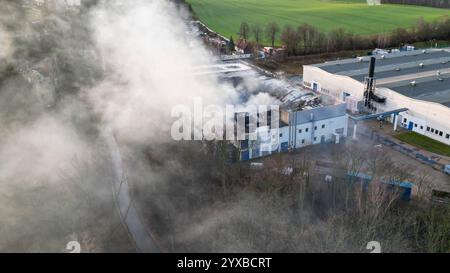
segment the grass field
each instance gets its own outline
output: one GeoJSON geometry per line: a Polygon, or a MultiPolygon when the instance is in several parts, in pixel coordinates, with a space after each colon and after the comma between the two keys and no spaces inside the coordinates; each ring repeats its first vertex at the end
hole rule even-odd
{"type": "Polygon", "coordinates": [[[418,18],[422,17],[428,21],[450,14],[450,10],[406,5],[392,5],[368,6],[364,0],[241,0],[187,0],[200,20],[214,30],[227,37],[232,35],[236,37],[240,24],[244,21],[250,24],[258,24],[265,25],[271,21],[276,21],[281,27],[287,24],[294,26],[304,23],[308,23],[326,32],[336,28],[343,28],[356,34],[362,35],[387,32],[399,27],[407,28],[413,26],[418,18]]]}
{"type": "Polygon", "coordinates": [[[423,149],[434,153],[443,155],[448,156],[450,156],[450,146],[434,140],[423,135],[413,132],[407,132],[401,134],[395,135],[396,138],[404,142],[423,149]]]}

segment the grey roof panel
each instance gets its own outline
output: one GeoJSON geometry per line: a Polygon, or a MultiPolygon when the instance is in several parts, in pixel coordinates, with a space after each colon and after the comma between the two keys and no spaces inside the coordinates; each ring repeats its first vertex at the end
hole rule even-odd
{"type": "MultiPolygon", "coordinates": [[[[438,50],[439,51],[432,51],[427,53],[423,53],[418,50],[416,51],[395,53],[386,55],[387,56],[383,59],[379,56],[373,56],[377,58],[376,63],[376,67],[388,65],[396,65],[409,62],[417,62],[432,59],[450,57],[450,52],[438,50]]],[[[369,62],[361,62],[356,59],[345,59],[347,60],[337,61],[313,65],[331,73],[341,73],[347,71],[362,69],[366,68],[368,72],[369,62]]],[[[363,58],[367,58],[370,56],[366,56],[363,58]]]]}
{"type": "Polygon", "coordinates": [[[421,78],[415,80],[416,84],[413,86],[410,81],[403,81],[395,82],[387,84],[378,85],[378,87],[385,87],[393,90],[403,95],[416,99],[440,103],[450,108],[450,74],[449,74],[439,76],[440,80],[439,81],[437,76],[421,78]]]}
{"type": "Polygon", "coordinates": [[[312,118],[315,121],[323,120],[332,118],[342,116],[346,114],[346,105],[344,102],[343,104],[326,106],[312,109],[311,110],[307,110],[299,111],[295,112],[296,117],[296,121],[292,121],[294,122],[298,125],[306,123],[311,122],[312,118]]]}
{"type": "MultiPolygon", "coordinates": [[[[450,62],[448,62],[443,64],[441,63],[434,64],[430,65],[426,65],[422,68],[418,66],[407,68],[403,68],[397,71],[396,66],[392,66],[392,68],[388,70],[380,72],[376,72],[376,69],[375,72],[375,77],[376,79],[380,79],[399,76],[424,72],[431,71],[436,71],[450,68],[450,62]]],[[[359,81],[364,81],[364,79],[367,75],[367,73],[363,73],[365,74],[352,75],[351,78],[352,78],[359,81]]]]}

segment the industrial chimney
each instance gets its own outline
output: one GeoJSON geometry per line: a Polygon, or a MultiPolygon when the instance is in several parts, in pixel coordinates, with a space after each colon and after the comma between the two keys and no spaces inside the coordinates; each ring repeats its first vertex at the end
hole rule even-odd
{"type": "Polygon", "coordinates": [[[374,76],[375,65],[376,59],[375,57],[371,57],[370,60],[369,73],[368,77],[371,78],[375,77],[374,76]]]}
{"type": "Polygon", "coordinates": [[[375,66],[376,58],[371,56],[370,60],[369,71],[368,75],[365,79],[364,101],[364,104],[366,108],[372,111],[376,111],[378,109],[374,106],[373,101],[377,103],[385,103],[386,99],[384,97],[376,95],[375,92],[375,80],[374,76],[375,72],[375,66]]]}
{"type": "Polygon", "coordinates": [[[375,57],[371,57],[370,59],[369,72],[368,76],[365,79],[364,101],[365,108],[372,109],[371,99],[373,95],[375,88],[374,74],[375,70],[375,63],[376,59],[375,57]]]}

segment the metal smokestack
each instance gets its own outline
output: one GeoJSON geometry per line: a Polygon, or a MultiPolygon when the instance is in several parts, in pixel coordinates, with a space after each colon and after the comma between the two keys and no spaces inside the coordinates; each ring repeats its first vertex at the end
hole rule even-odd
{"type": "Polygon", "coordinates": [[[374,76],[375,64],[376,58],[374,57],[370,57],[369,73],[367,77],[365,77],[364,103],[365,107],[372,110],[373,108],[371,101],[374,95],[375,87],[375,81],[374,76]]]}
{"type": "Polygon", "coordinates": [[[371,78],[375,77],[374,76],[375,65],[376,59],[375,57],[371,57],[370,60],[369,73],[368,77],[371,78]]]}

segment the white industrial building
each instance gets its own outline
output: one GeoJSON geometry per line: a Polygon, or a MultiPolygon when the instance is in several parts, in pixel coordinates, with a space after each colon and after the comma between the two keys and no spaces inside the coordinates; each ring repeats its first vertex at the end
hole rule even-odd
{"type": "MultiPolygon", "coordinates": [[[[262,92],[270,94],[277,102],[280,108],[277,112],[278,122],[272,129],[270,120],[265,124],[259,124],[252,129],[247,128],[246,140],[235,141],[235,147],[239,149],[239,160],[247,160],[311,145],[329,142],[338,143],[342,138],[347,136],[348,120],[345,103],[323,95],[315,94],[309,90],[295,84],[269,76],[241,61],[222,61],[212,65],[200,66],[194,70],[201,77],[209,75],[217,75],[220,80],[228,82],[241,89],[243,95],[248,95],[253,92],[262,92]],[[252,90],[245,90],[245,82],[251,80],[252,90]],[[257,132],[254,141],[249,139],[248,134],[257,132]]],[[[245,115],[250,123],[250,114],[243,109],[236,113],[236,120],[241,115],[245,115]]]]}
{"type": "Polygon", "coordinates": [[[332,142],[339,143],[343,137],[347,137],[348,119],[345,103],[329,104],[325,104],[318,96],[309,93],[296,97],[294,101],[285,102],[280,106],[279,117],[279,125],[276,129],[269,126],[261,126],[256,128],[257,134],[257,140],[248,140],[240,141],[240,160],[246,160],[281,152],[301,148],[309,145],[332,142]]]}
{"type": "MultiPolygon", "coordinates": [[[[375,77],[375,91],[379,100],[373,102],[372,112],[380,113],[403,108],[409,109],[399,114],[398,124],[407,129],[427,136],[436,140],[450,145],[450,49],[428,49],[394,53],[376,56],[375,77]]],[[[364,110],[364,102],[365,80],[368,73],[370,56],[322,63],[313,65],[304,65],[303,85],[315,92],[328,95],[347,104],[347,111],[356,112],[364,110]]]]}

